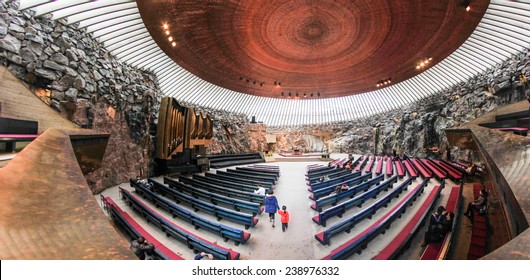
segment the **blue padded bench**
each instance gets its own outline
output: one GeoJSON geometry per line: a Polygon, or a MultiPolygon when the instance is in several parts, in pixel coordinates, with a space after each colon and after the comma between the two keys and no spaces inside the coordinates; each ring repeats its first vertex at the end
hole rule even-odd
{"type": "Polygon", "coordinates": [[[373,257],[372,259],[377,260],[382,260],[395,259],[407,247],[409,243],[420,228],[425,222],[426,217],[430,214],[430,209],[434,209],[434,204],[437,199],[440,195],[443,186],[435,186],[429,195],[414,215],[408,222],[405,226],[399,233],[386,247],[381,250],[379,254],[373,257]]]}
{"type": "MultiPolygon", "coordinates": [[[[257,214],[261,214],[262,208],[259,203],[255,203],[247,201],[232,198],[218,194],[212,193],[205,190],[199,189],[189,186],[182,184],[184,187],[177,191],[189,193],[192,197],[200,199],[211,203],[215,205],[221,203],[230,207],[237,211],[244,210],[250,212],[254,217],[257,214]]],[[[165,196],[173,196],[177,190],[171,188],[151,179],[147,180],[154,185],[154,191],[161,194],[165,196]]]]}
{"type": "MultiPolygon", "coordinates": [[[[367,247],[370,242],[379,236],[379,234],[385,234],[386,230],[390,227],[392,223],[403,215],[407,211],[407,207],[413,204],[416,200],[424,191],[426,184],[420,184],[399,201],[399,203],[390,210],[383,216],[366,229],[345,243],[334,250],[327,256],[322,259],[331,260],[345,259],[354,254],[355,253],[361,254],[363,250],[367,247]]],[[[439,187],[435,187],[432,192],[436,195],[442,189],[439,187]]]]}
{"type": "Polygon", "coordinates": [[[218,179],[229,182],[236,183],[252,185],[257,186],[257,185],[261,185],[264,187],[272,188],[273,184],[271,183],[254,180],[241,178],[238,178],[232,175],[227,175],[216,173],[210,173],[206,172],[205,175],[206,178],[213,178],[218,179]]]}
{"type": "MultiPolygon", "coordinates": [[[[178,226],[159,214],[144,203],[132,195],[129,191],[120,188],[120,193],[124,201],[146,219],[148,223],[150,222],[158,226],[168,237],[172,237],[185,244],[196,253],[201,251],[213,254],[216,259],[234,260],[239,259],[240,255],[239,253],[216,244],[197,236],[194,234],[178,226]]],[[[250,233],[245,233],[245,237],[246,241],[250,237],[250,233]]]]}
{"type": "Polygon", "coordinates": [[[312,185],[318,183],[320,178],[321,177],[325,175],[329,177],[327,178],[333,179],[340,176],[346,175],[351,173],[351,170],[347,169],[337,168],[338,169],[333,169],[325,173],[321,173],[314,176],[307,176],[306,179],[308,185],[312,185]]]}
{"type": "Polygon", "coordinates": [[[180,182],[170,178],[164,177],[164,183],[168,184],[172,188],[181,190],[187,186],[192,186],[203,189],[208,191],[217,193],[225,196],[262,204],[265,196],[239,190],[234,190],[230,188],[223,187],[218,185],[202,181],[194,176],[194,178],[192,179],[184,177],[179,178],[180,182]]]}
{"type": "Polygon", "coordinates": [[[321,212],[323,207],[330,204],[333,205],[346,198],[353,198],[358,192],[365,191],[372,186],[380,183],[384,179],[384,175],[381,175],[369,180],[365,182],[352,187],[337,194],[333,193],[327,196],[322,197],[315,201],[310,207],[314,210],[321,212]]]}
{"type": "MultiPolygon", "coordinates": [[[[386,195],[371,205],[352,216],[332,226],[328,229],[315,235],[315,237],[321,244],[325,245],[329,244],[330,239],[334,236],[344,231],[349,233],[354,226],[358,223],[366,218],[371,218],[381,207],[386,207],[393,198],[398,197],[400,193],[406,190],[411,181],[405,181],[396,188],[395,188],[386,195]]],[[[429,182],[426,179],[421,185],[425,185],[429,182]]]]}
{"type": "Polygon", "coordinates": [[[317,190],[344,182],[345,181],[361,176],[361,172],[356,172],[352,173],[348,169],[348,172],[344,175],[339,176],[334,178],[327,181],[319,182],[312,184],[308,189],[309,191],[313,191],[317,190]]]}
{"type": "Polygon", "coordinates": [[[276,183],[276,178],[265,176],[263,175],[247,174],[240,171],[232,170],[223,171],[221,170],[216,170],[216,174],[225,176],[229,176],[234,178],[241,179],[250,180],[258,182],[261,184],[268,184],[275,185],[276,183]]]}
{"type": "MultiPolygon", "coordinates": [[[[168,189],[162,189],[165,191],[164,195],[168,195],[172,198],[178,203],[183,202],[189,205],[196,211],[202,210],[203,211],[213,215],[217,218],[218,221],[222,220],[223,218],[245,226],[245,229],[255,226],[258,221],[258,219],[248,214],[238,212],[214,205],[208,202],[203,201],[195,198],[186,194],[167,188],[168,189]]],[[[145,192],[152,192],[148,195],[156,199],[157,194],[150,190],[145,187],[145,185],[139,184],[131,180],[131,187],[135,188],[136,192],[142,194],[145,192]]]]}
{"type": "Polygon", "coordinates": [[[331,194],[336,188],[341,186],[343,184],[347,184],[345,185],[351,186],[355,185],[370,179],[371,179],[373,174],[369,173],[363,175],[359,177],[356,177],[352,179],[335,184],[337,185],[332,185],[315,191],[308,197],[313,200],[317,200],[323,197],[331,194]]]}
{"type": "Polygon", "coordinates": [[[211,231],[223,237],[227,242],[227,238],[233,240],[237,246],[240,243],[246,243],[246,242],[250,236],[250,234],[238,229],[232,228],[234,234],[230,236],[224,235],[223,234],[220,228],[221,224],[219,223],[208,220],[197,215],[188,210],[182,208],[170,201],[157,195],[151,191],[143,187],[137,185],[133,188],[140,192],[139,194],[153,202],[157,208],[160,207],[162,208],[172,215],[173,218],[178,217],[189,223],[193,224],[196,228],[203,228],[211,231]]]}
{"type": "MultiPolygon", "coordinates": [[[[368,200],[376,197],[383,191],[385,191],[393,186],[393,184],[397,182],[397,176],[395,176],[380,184],[376,187],[370,190],[366,191],[362,194],[358,196],[328,209],[320,213],[312,218],[314,222],[325,227],[327,220],[335,216],[343,217],[341,216],[349,209],[355,206],[362,207],[362,204],[368,200]]],[[[407,184],[407,185],[411,183],[411,178],[410,178],[402,184],[407,184]]],[[[384,175],[381,175],[370,181],[378,179],[376,178],[384,177],[384,175]]],[[[363,190],[366,190],[371,186],[369,185],[363,190]]],[[[362,184],[370,182],[369,180],[368,182],[362,184]]]]}

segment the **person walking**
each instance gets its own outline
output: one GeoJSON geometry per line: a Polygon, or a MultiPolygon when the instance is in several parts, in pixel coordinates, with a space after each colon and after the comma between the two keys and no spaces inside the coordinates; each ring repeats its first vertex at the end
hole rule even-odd
{"type": "Polygon", "coordinates": [[[278,213],[281,217],[282,229],[283,233],[288,227],[289,218],[289,214],[286,209],[287,209],[285,205],[283,207],[282,205],[282,210],[278,210],[278,213]]]}
{"type": "Polygon", "coordinates": [[[270,222],[272,222],[272,226],[274,229],[275,225],[275,213],[280,209],[278,203],[277,199],[274,195],[274,193],[271,189],[267,195],[266,194],[265,201],[265,212],[269,214],[270,222]]]}

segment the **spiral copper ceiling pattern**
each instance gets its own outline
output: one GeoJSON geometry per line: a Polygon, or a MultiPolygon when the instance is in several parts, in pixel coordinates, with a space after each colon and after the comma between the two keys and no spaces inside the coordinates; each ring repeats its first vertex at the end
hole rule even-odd
{"type": "Polygon", "coordinates": [[[405,80],[419,73],[416,67],[417,62],[428,57],[433,57],[432,65],[447,57],[465,41],[476,27],[487,7],[489,1],[473,1],[473,13],[467,13],[459,1],[385,0],[336,0],[332,1],[316,0],[294,0],[290,1],[266,0],[231,1],[183,0],[149,0],[137,2],[140,13],[149,32],[161,48],[176,62],[187,70],[205,80],[225,88],[244,93],[270,97],[281,97],[281,92],[300,95],[321,92],[321,97],[335,97],[375,90],[378,81],[391,78],[393,83],[405,80]],[[171,35],[166,35],[163,26],[166,22],[171,35]],[[281,81],[281,87],[274,84],[281,81]],[[173,41],[167,39],[172,35],[173,41]]]}

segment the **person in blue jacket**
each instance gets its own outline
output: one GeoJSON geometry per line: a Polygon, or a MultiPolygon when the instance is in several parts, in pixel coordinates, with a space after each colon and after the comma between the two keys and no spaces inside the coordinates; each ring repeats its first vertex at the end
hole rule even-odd
{"type": "Polygon", "coordinates": [[[274,193],[271,189],[267,195],[266,194],[265,201],[265,212],[269,214],[270,222],[272,222],[272,227],[275,227],[275,214],[280,208],[278,204],[277,198],[274,195],[274,193]]]}

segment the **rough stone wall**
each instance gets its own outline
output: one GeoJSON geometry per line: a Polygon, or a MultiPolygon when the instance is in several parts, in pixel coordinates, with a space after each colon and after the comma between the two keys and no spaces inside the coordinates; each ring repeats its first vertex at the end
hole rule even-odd
{"type": "MultiPolygon", "coordinates": [[[[373,116],[369,118],[339,123],[293,127],[268,127],[268,133],[277,135],[282,145],[277,145],[276,151],[289,150],[296,146],[312,146],[302,140],[301,135],[320,135],[325,132],[332,135],[328,142],[328,146],[331,152],[356,153],[360,154],[374,153],[376,146],[378,154],[392,154],[393,148],[399,153],[415,156],[440,156],[445,154],[447,147],[447,142],[444,129],[459,126],[477,117],[498,107],[524,100],[530,93],[529,85],[520,82],[520,74],[530,77],[530,50],[526,50],[491,69],[487,70],[480,74],[464,82],[407,106],[373,116]]],[[[451,154],[455,157],[472,160],[477,156],[469,151],[461,151],[454,149],[451,154]]]]}
{"type": "Polygon", "coordinates": [[[160,91],[154,74],[128,66],[114,58],[105,48],[83,29],[79,30],[66,24],[64,20],[53,21],[49,15],[34,18],[31,11],[18,11],[18,1],[1,2],[0,7],[0,62],[32,89],[46,89],[52,93],[48,101],[50,106],[81,127],[93,129],[99,132],[110,133],[110,138],[102,168],[86,176],[93,192],[98,193],[106,188],[128,180],[142,172],[148,172],[153,147],[152,138],[149,134],[152,122],[157,117],[160,91]]]}

